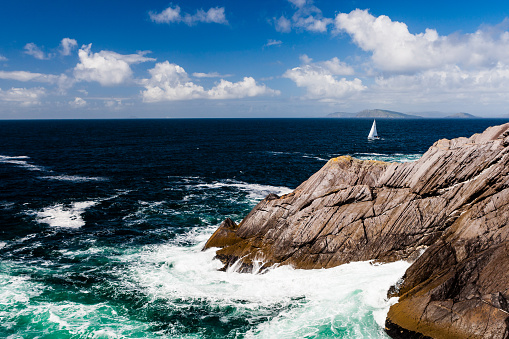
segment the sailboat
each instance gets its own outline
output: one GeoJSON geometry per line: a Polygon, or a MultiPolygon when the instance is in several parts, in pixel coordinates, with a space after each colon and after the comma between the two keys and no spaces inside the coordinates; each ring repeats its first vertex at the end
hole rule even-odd
{"type": "Polygon", "coordinates": [[[368,140],[372,140],[379,139],[377,132],[376,125],[376,121],[374,120],[370,131],[368,136],[368,140]]]}

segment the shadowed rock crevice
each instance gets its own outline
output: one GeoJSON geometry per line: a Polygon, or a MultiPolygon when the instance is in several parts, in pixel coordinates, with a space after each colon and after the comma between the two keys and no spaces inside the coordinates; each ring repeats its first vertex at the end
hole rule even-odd
{"type": "Polygon", "coordinates": [[[401,298],[399,302],[391,307],[387,320],[387,331],[392,337],[478,338],[508,338],[509,240],[509,124],[488,128],[484,133],[465,138],[438,141],[417,161],[410,163],[387,163],[376,161],[361,161],[348,157],[334,158],[291,193],[283,196],[270,195],[256,206],[238,225],[227,219],[210,238],[204,248],[218,247],[217,256],[227,266],[236,263],[244,271],[250,271],[255,262],[264,262],[263,267],[279,264],[288,264],[303,269],[326,268],[354,261],[375,260],[381,262],[404,260],[414,261],[405,274],[402,284],[392,292],[401,298]]]}

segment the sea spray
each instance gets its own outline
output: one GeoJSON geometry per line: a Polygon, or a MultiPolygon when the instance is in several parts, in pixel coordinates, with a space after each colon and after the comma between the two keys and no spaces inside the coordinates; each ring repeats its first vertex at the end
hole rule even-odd
{"type": "MultiPolygon", "coordinates": [[[[220,321],[225,324],[237,322],[241,318],[248,323],[246,337],[270,338],[325,337],[332,335],[347,338],[370,338],[385,337],[382,328],[388,309],[395,299],[387,300],[386,295],[388,288],[397,282],[409,266],[408,262],[398,262],[381,265],[375,265],[369,262],[352,263],[329,269],[311,270],[296,270],[287,265],[266,270],[264,274],[253,274],[239,273],[231,269],[224,272],[218,270],[222,265],[218,260],[214,260],[215,250],[200,251],[204,244],[202,241],[191,247],[182,247],[172,244],[150,247],[140,252],[122,259],[130,263],[129,272],[123,279],[131,279],[149,294],[151,300],[171,304],[175,307],[185,299],[190,304],[205,301],[206,307],[221,313],[220,321]]],[[[206,238],[210,232],[193,235],[196,240],[206,238]]],[[[233,328],[230,336],[237,330],[233,328]]]]}

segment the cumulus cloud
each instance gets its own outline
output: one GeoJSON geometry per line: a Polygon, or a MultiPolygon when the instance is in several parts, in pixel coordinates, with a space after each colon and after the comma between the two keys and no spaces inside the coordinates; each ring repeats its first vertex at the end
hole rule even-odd
{"type": "Polygon", "coordinates": [[[25,55],[26,54],[30,55],[37,59],[42,60],[46,60],[50,58],[52,56],[46,54],[34,43],[27,43],[24,47],[25,51],[25,55]]]}
{"type": "Polygon", "coordinates": [[[206,11],[200,9],[193,15],[186,13],[181,13],[181,8],[177,5],[174,7],[170,6],[161,12],[160,13],[150,12],[149,11],[149,15],[152,21],[158,23],[178,23],[183,22],[189,26],[193,25],[197,23],[206,23],[229,24],[225,16],[225,11],[224,7],[219,7],[211,8],[206,11]]]}
{"type": "Polygon", "coordinates": [[[500,107],[506,103],[509,93],[509,34],[507,30],[507,20],[497,26],[482,26],[473,33],[456,33],[449,35],[441,35],[434,29],[429,28],[420,33],[412,34],[405,23],[394,21],[383,15],[375,17],[366,10],[357,9],[349,13],[339,13],[335,19],[336,33],[340,32],[348,34],[356,45],[362,50],[368,53],[368,60],[362,66],[369,71],[365,74],[369,88],[364,91],[363,101],[390,104],[394,107],[417,105],[422,108],[436,103],[435,108],[457,106],[467,110],[473,107],[488,105],[500,107]]]}
{"type": "Polygon", "coordinates": [[[295,8],[295,12],[290,19],[284,16],[284,15],[278,18],[273,18],[276,30],[279,32],[290,32],[292,28],[305,30],[310,32],[323,33],[328,31],[328,26],[333,23],[333,19],[323,17],[321,10],[314,6],[312,0],[288,0],[295,8]]]}
{"type": "Polygon", "coordinates": [[[298,87],[306,88],[307,94],[307,98],[312,99],[332,100],[339,99],[354,95],[368,88],[363,85],[361,80],[357,78],[350,80],[342,76],[350,76],[354,75],[354,69],[343,62],[336,58],[322,62],[312,63],[312,59],[305,55],[301,56],[302,65],[286,71],[283,76],[295,82],[298,87]]]}
{"type": "MultiPolygon", "coordinates": [[[[46,53],[39,47],[34,43],[27,43],[24,47],[24,53],[32,56],[37,59],[42,60],[48,60],[55,57],[56,53],[46,53]]],[[[67,38],[62,39],[58,49],[61,55],[66,56],[70,55],[72,51],[77,46],[77,42],[75,39],[67,38]]]]}
{"type": "Polygon", "coordinates": [[[95,81],[104,86],[109,86],[121,84],[131,80],[132,76],[132,71],[129,65],[150,61],[155,61],[155,59],[146,57],[147,52],[140,52],[136,54],[123,55],[110,51],[101,51],[97,53],[91,52],[91,44],[82,46],[78,53],[80,61],[74,69],[74,75],[77,81],[95,81]]]}
{"type": "Polygon", "coordinates": [[[28,106],[40,104],[40,100],[46,93],[45,89],[41,87],[28,89],[24,88],[14,88],[14,87],[9,90],[5,91],[0,88],[0,101],[4,101],[17,103],[23,106],[28,106]]]}
{"type": "Polygon", "coordinates": [[[77,46],[77,42],[75,39],[67,38],[63,38],[60,44],[60,51],[61,55],[66,56],[70,55],[73,49],[74,50],[77,46]]]}
{"type": "Polygon", "coordinates": [[[372,53],[371,58],[375,67],[383,71],[402,72],[409,72],[429,69],[451,65],[459,65],[463,67],[489,67],[501,60],[507,60],[509,56],[509,32],[493,30],[479,30],[474,33],[462,35],[455,34],[448,36],[440,36],[435,29],[426,29],[424,33],[414,34],[410,33],[406,24],[401,22],[393,21],[388,17],[383,15],[375,17],[366,10],[357,9],[349,13],[339,13],[334,20],[337,31],[346,32],[361,49],[372,53]]]}
{"type": "Polygon", "coordinates": [[[242,81],[234,83],[221,79],[219,83],[208,91],[207,90],[206,98],[213,99],[232,99],[248,97],[252,97],[264,95],[270,95],[279,94],[279,91],[277,91],[270,89],[264,85],[258,85],[255,80],[251,77],[244,77],[242,81]]]}
{"type": "Polygon", "coordinates": [[[85,100],[80,97],[75,97],[75,99],[74,100],[69,102],[69,106],[70,105],[75,108],[78,108],[86,106],[87,104],[86,100],[85,100]]]}
{"type": "Polygon", "coordinates": [[[187,73],[181,66],[166,61],[161,63],[157,63],[154,68],[149,70],[151,77],[150,79],[144,79],[142,82],[147,90],[142,91],[143,101],[149,102],[200,99],[232,99],[265,95],[279,95],[279,91],[272,90],[264,85],[259,85],[252,77],[246,77],[241,81],[233,83],[222,79],[215,86],[208,90],[203,87],[192,82],[187,73]]]}

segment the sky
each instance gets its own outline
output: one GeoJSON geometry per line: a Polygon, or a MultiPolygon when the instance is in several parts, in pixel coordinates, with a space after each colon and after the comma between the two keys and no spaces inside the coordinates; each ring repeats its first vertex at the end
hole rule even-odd
{"type": "Polygon", "coordinates": [[[12,0],[1,3],[0,19],[0,119],[169,118],[321,117],[333,112],[350,112],[378,108],[408,113],[422,112],[469,113],[484,117],[509,117],[509,1],[455,1],[267,0],[251,1],[225,0],[127,1],[12,0]]]}

